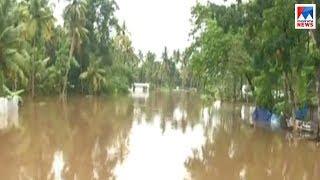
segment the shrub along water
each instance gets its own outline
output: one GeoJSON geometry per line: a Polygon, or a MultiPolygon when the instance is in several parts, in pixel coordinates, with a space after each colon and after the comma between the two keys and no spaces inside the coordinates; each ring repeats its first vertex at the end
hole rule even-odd
{"type": "MultiPolygon", "coordinates": [[[[194,41],[190,47],[191,51],[191,64],[193,71],[201,81],[201,86],[204,91],[213,95],[221,99],[230,100],[240,100],[243,96],[241,89],[243,85],[249,86],[253,96],[253,100],[257,106],[267,109],[271,111],[282,112],[295,118],[295,112],[299,108],[299,104],[303,105],[306,103],[310,105],[315,104],[318,106],[318,117],[320,117],[320,45],[320,30],[294,30],[294,23],[293,6],[298,2],[286,0],[257,0],[246,2],[239,0],[237,3],[227,7],[214,4],[209,2],[205,5],[198,3],[192,8],[192,15],[193,29],[191,35],[194,41]]],[[[317,3],[317,13],[320,9],[319,1],[310,1],[304,3],[317,3]]],[[[319,19],[318,13],[316,18],[319,19]]]]}

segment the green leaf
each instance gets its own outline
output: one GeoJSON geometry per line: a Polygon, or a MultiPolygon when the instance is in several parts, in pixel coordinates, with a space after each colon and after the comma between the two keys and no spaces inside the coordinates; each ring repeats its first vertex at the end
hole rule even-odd
{"type": "Polygon", "coordinates": [[[82,79],[83,80],[88,78],[88,72],[84,72],[80,74],[80,79],[82,79]]]}
{"type": "Polygon", "coordinates": [[[80,65],[77,60],[73,57],[71,60],[71,65],[77,68],[81,67],[80,66],[80,65]]]}

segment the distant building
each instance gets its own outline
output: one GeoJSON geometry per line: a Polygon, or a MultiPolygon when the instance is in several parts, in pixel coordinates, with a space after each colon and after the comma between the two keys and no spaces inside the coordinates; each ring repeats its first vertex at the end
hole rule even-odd
{"type": "Polygon", "coordinates": [[[137,98],[148,98],[149,96],[149,90],[150,86],[149,83],[134,83],[130,89],[129,90],[130,92],[132,97],[137,98]]]}

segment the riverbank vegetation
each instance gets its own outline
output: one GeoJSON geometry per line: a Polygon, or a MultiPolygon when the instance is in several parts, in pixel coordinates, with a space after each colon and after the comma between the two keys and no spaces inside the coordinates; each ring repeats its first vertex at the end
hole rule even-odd
{"type": "MultiPolygon", "coordinates": [[[[246,2],[238,0],[237,3],[227,7],[218,5],[211,3],[204,5],[198,3],[192,10],[193,20],[193,30],[191,34],[194,40],[191,49],[192,49],[191,62],[193,70],[201,80],[202,88],[207,92],[218,98],[226,100],[238,100],[243,97],[242,87],[247,86],[244,90],[252,93],[252,98],[256,105],[262,107],[275,111],[289,113],[295,120],[295,110],[306,103],[320,106],[320,54],[319,47],[320,43],[319,28],[315,30],[294,30],[294,5],[298,1],[278,0],[258,0],[246,2]]],[[[317,3],[318,13],[320,5],[318,1],[304,1],[304,3],[317,3]]],[[[319,19],[319,13],[315,18],[319,19]]]]}
{"type": "Polygon", "coordinates": [[[68,94],[113,94],[126,93],[133,82],[149,82],[152,89],[162,89],[169,90],[177,87],[184,88],[196,88],[202,91],[206,96],[228,101],[251,100],[259,106],[273,111],[291,113],[294,119],[295,109],[306,104],[320,105],[320,33],[318,29],[311,31],[294,29],[294,18],[293,14],[295,1],[281,0],[258,0],[246,2],[238,0],[236,4],[226,7],[212,3],[202,4],[198,3],[191,9],[193,29],[190,34],[193,40],[191,46],[183,50],[175,50],[171,52],[165,46],[161,57],[150,51],[144,54],[140,51],[136,51],[133,47],[129,31],[124,23],[120,23],[114,13],[119,9],[115,0],[67,0],[67,5],[63,11],[63,23],[58,23],[53,14],[54,6],[47,0],[2,0],[0,6],[0,95],[13,94],[22,90],[33,97],[39,95],[60,95],[64,97],[68,94]]]}
{"type": "Polygon", "coordinates": [[[33,97],[40,95],[54,95],[61,94],[64,98],[68,94],[111,94],[126,93],[133,82],[150,82],[153,88],[165,87],[169,89],[178,86],[195,86],[197,81],[189,81],[192,77],[192,71],[182,70],[188,64],[185,53],[181,53],[178,49],[171,53],[165,47],[162,57],[157,57],[152,51],[144,54],[140,51],[136,52],[132,44],[129,31],[124,23],[120,23],[115,14],[119,7],[115,1],[111,0],[66,0],[67,4],[63,11],[63,24],[59,23],[53,14],[54,7],[49,0],[2,0],[0,6],[0,95],[5,95],[5,88],[13,91],[24,90],[24,94],[29,94],[33,97]],[[178,68],[176,64],[180,64],[182,68],[178,68]]]}

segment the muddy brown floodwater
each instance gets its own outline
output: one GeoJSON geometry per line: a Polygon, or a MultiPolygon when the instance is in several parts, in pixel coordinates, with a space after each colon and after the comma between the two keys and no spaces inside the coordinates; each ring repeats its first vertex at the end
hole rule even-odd
{"type": "Polygon", "coordinates": [[[251,126],[240,118],[240,105],[224,103],[219,110],[216,106],[204,104],[197,95],[176,92],[169,94],[154,93],[146,100],[134,100],[128,97],[114,98],[70,97],[67,104],[61,104],[57,98],[39,98],[33,101],[26,99],[19,111],[19,119],[0,119],[0,179],[7,180],[76,180],[107,179],[130,180],[182,180],[186,179],[203,180],[230,180],[237,179],[260,180],[268,179],[277,180],[320,180],[320,148],[313,142],[295,140],[291,141],[287,140],[287,133],[278,131],[274,132],[266,129],[251,126]]]}

